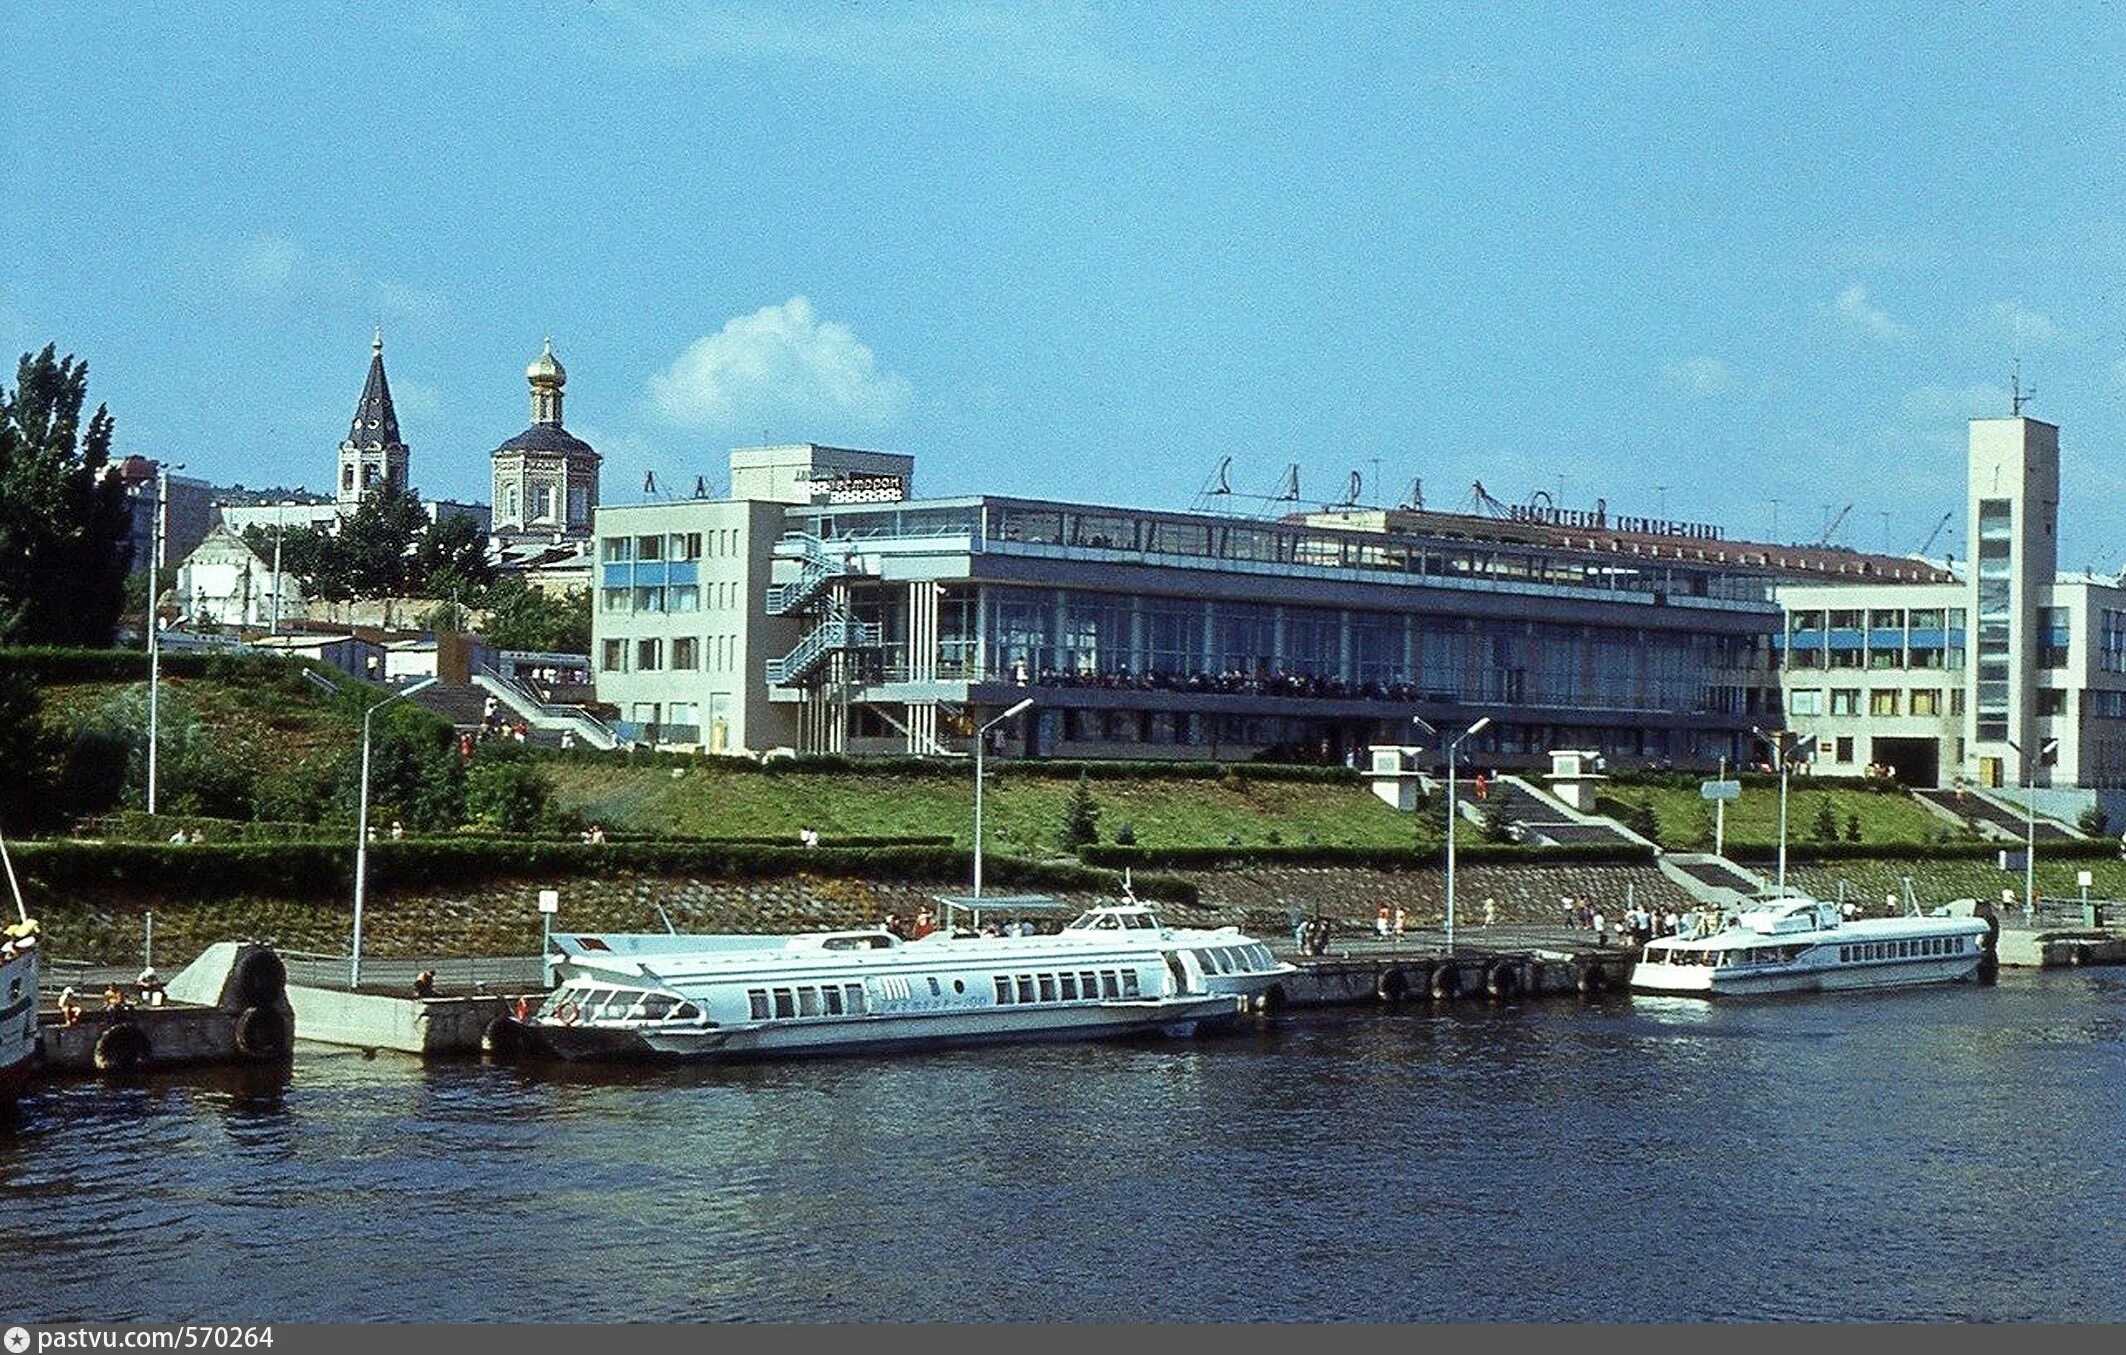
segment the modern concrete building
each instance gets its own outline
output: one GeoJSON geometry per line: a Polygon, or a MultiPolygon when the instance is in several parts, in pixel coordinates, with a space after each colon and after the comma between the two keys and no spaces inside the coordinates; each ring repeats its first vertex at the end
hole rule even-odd
{"type": "Polygon", "coordinates": [[[917,501],[910,457],[805,444],[733,451],[730,498],[599,509],[593,660],[600,699],[617,705],[632,737],[732,751],[961,753],[987,718],[1030,694],[1038,709],[1011,731],[993,731],[999,749],[1031,755],[1235,759],[1264,754],[1341,762],[1371,743],[1409,743],[1413,713],[1443,727],[1493,720],[1464,751],[1491,764],[1539,767],[1552,747],[1594,749],[1623,764],[1710,764],[1745,753],[1751,726],[1778,718],[1773,582],[1785,577],[1946,580],[1947,574],[1911,561],[1838,550],[1728,542],[1713,528],[1531,507],[1499,518],[1405,510],[1341,509],[1275,521],[989,496],[917,501]]]}
{"type": "Polygon", "coordinates": [[[162,544],[164,567],[184,559],[206,536],[215,521],[214,488],[206,480],[165,473],[159,461],[132,455],[119,462],[118,471],[125,488],[129,517],[130,572],[147,570],[153,562],[156,501],[161,494],[164,539],[162,544]]]}
{"type": "Polygon", "coordinates": [[[1980,786],[2126,787],[2126,590],[2116,580],[2061,576],[2056,566],[2060,490],[2058,428],[2015,415],[1970,421],[1966,513],[1973,556],[1950,583],[1877,582],[1828,584],[1789,582],[1777,589],[1786,620],[1780,640],[1782,698],[1791,728],[1813,735],[1813,765],[1817,774],[1858,775],[1889,770],[1909,784],[1934,788],[1964,781],[1980,786]],[[2056,751],[2042,762],[2038,754],[2055,739],[2056,751]]]}

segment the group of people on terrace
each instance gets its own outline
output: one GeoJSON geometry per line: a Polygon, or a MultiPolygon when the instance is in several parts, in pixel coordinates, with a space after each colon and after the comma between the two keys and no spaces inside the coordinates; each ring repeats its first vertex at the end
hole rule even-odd
{"type": "Polygon", "coordinates": [[[1454,694],[1424,693],[1416,684],[1401,680],[1352,682],[1335,675],[1292,674],[1273,670],[1249,672],[1233,667],[1217,673],[1199,671],[1133,670],[1126,664],[1104,672],[1045,668],[1030,672],[1025,662],[1014,664],[1011,675],[1017,684],[1086,688],[1175,691],[1280,696],[1324,699],[1377,700],[1407,704],[1425,699],[1452,700],[1454,694]]]}

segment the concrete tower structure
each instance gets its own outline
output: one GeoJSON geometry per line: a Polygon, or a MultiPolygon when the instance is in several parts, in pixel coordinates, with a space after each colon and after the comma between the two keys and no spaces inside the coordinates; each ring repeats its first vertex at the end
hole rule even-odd
{"type": "MultiPolygon", "coordinates": [[[[1971,614],[1973,621],[1973,685],[1966,730],[1979,784],[1991,786],[2024,781],[2023,753],[2033,760],[2050,731],[2039,731],[2036,695],[2046,647],[2047,613],[2057,575],[2057,519],[2060,481],[2057,426],[2020,416],[1971,420],[1968,443],[1968,523],[1971,546],[1971,614]]],[[[2043,770],[2033,765],[2030,780],[2043,782],[2043,770]]]]}

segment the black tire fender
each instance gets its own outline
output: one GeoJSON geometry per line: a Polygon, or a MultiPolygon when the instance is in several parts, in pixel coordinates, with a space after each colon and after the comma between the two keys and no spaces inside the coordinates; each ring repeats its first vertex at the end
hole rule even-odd
{"type": "Polygon", "coordinates": [[[1461,989],[1460,972],[1457,966],[1450,964],[1442,964],[1434,972],[1429,986],[1431,995],[1436,1000],[1450,1000],[1459,996],[1461,989]]]}
{"type": "Polygon", "coordinates": [[[498,1059],[507,1060],[522,1057],[529,1049],[529,1034],[523,1025],[510,1015],[502,1014],[492,1018],[483,1030],[481,1045],[484,1052],[498,1059]]]}
{"type": "Polygon", "coordinates": [[[1390,966],[1378,978],[1375,989],[1376,997],[1382,1001],[1389,1003],[1399,1003],[1407,996],[1408,986],[1408,976],[1401,966],[1390,966]]]}
{"type": "Polygon", "coordinates": [[[237,1050],[250,1058],[264,1060],[286,1057],[292,1052],[292,1030],[289,1020],[275,1006],[246,1006],[238,1015],[235,1025],[234,1039],[237,1050]]]}
{"type": "Polygon", "coordinates": [[[1486,977],[1486,990],[1491,997],[1503,1000],[1517,996],[1521,987],[1519,971],[1511,961],[1500,961],[1491,967],[1486,977]]]}
{"type": "Polygon", "coordinates": [[[148,1065],[152,1057],[152,1047],[144,1031],[135,1022],[123,1021],[112,1025],[100,1034],[93,1049],[92,1061],[97,1071],[123,1073],[139,1071],[148,1065]]]}

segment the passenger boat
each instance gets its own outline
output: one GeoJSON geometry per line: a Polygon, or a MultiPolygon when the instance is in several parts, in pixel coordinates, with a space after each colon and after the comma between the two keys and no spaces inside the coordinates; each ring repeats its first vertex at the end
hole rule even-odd
{"type": "Polygon", "coordinates": [[[922,1045],[1101,1038],[1147,1033],[1192,1035],[1199,1023],[1237,1017],[1295,968],[1275,960],[1264,944],[1229,927],[1216,931],[1165,927],[1151,908],[1135,902],[1092,909],[1055,934],[988,936],[948,927],[909,942],[882,927],[773,937],[556,933],[547,955],[559,982],[543,1004],[523,1022],[530,1047],[570,1059],[647,1057],[713,1058],[834,1053],[922,1045]]]}
{"type": "Polygon", "coordinates": [[[1630,987],[1637,991],[1711,997],[1715,996],[1867,990],[1957,981],[1973,976],[1991,958],[1995,924],[1970,900],[1961,900],[1929,915],[1847,920],[1837,904],[1790,895],[1755,907],[1721,931],[1697,939],[1662,938],[1649,942],[1630,976],[1630,987]]]}
{"type": "Polygon", "coordinates": [[[0,865],[4,865],[19,917],[0,933],[0,1107],[11,1105],[27,1082],[38,1051],[38,991],[39,969],[38,924],[29,916],[4,842],[0,837],[0,865]]]}

